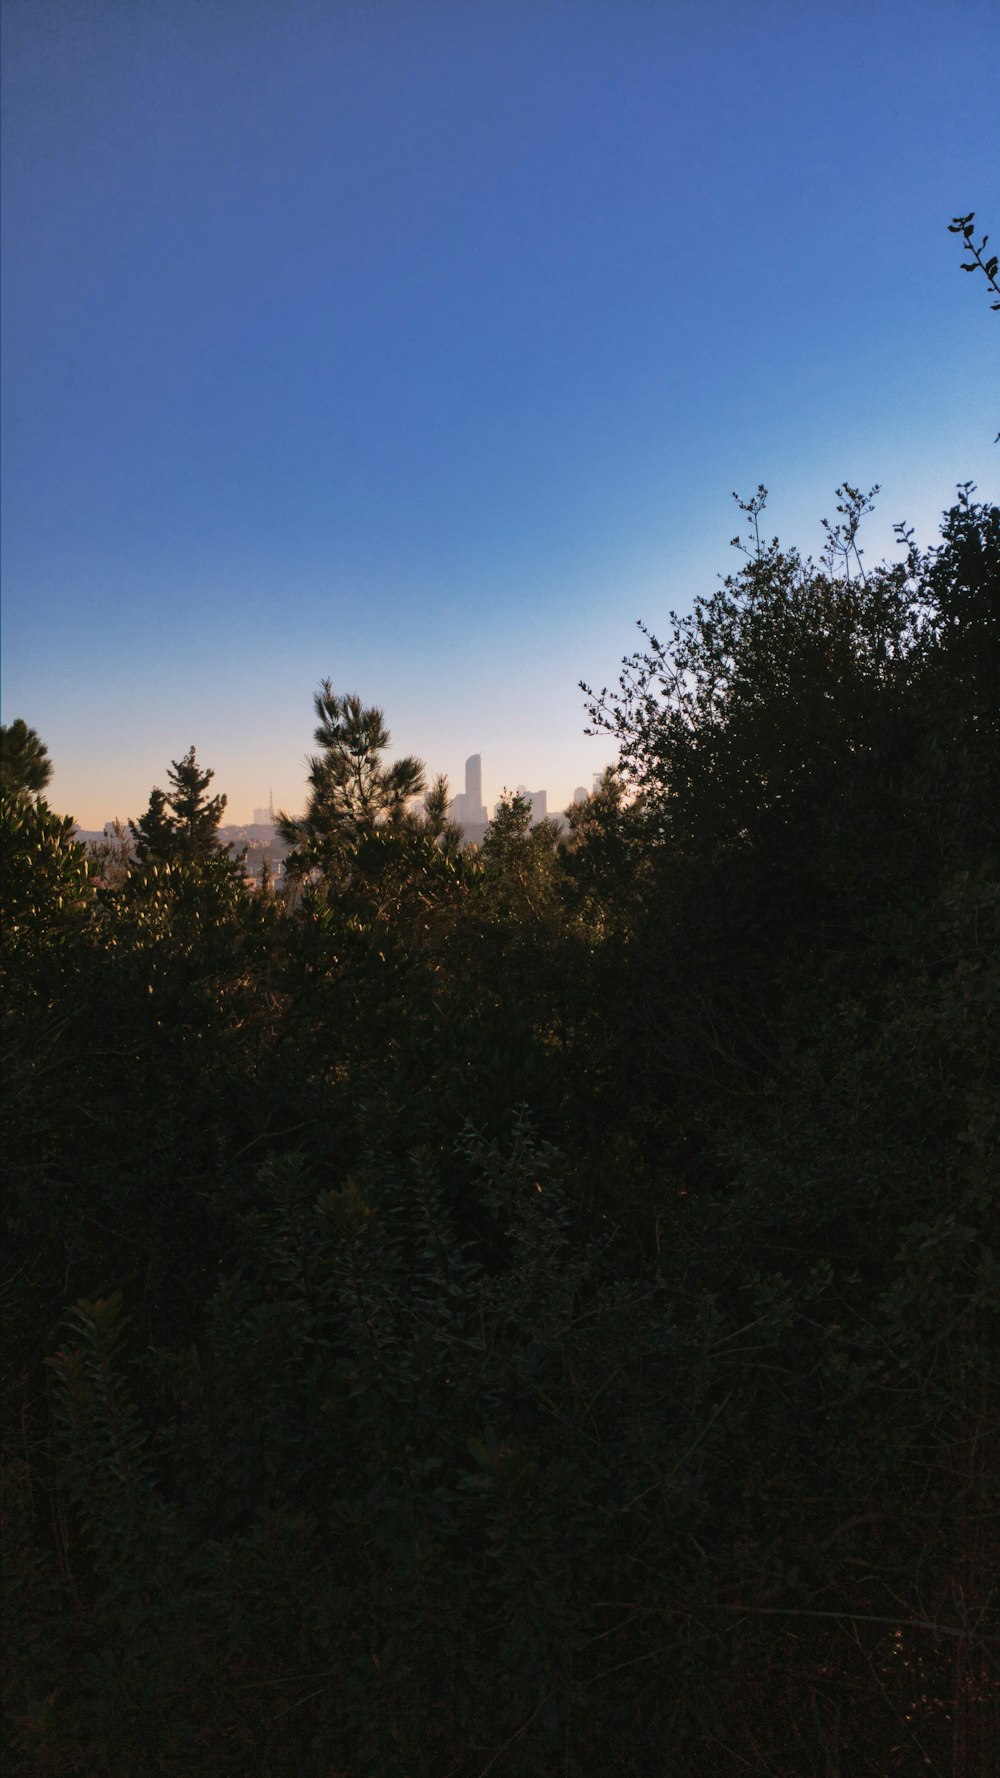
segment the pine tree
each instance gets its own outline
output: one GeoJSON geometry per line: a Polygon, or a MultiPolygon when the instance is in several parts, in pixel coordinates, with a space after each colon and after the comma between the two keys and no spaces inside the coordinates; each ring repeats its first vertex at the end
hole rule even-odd
{"type": "Polygon", "coordinates": [[[408,804],[425,790],[424,764],[412,755],[388,764],[382,759],[391,739],[381,708],[364,706],[356,694],[335,695],[330,680],[324,680],[313,700],[318,721],[314,739],[322,751],[308,759],[309,796],[305,815],[299,819],[280,813],[275,824],[282,839],[292,848],[286,863],[287,875],[300,877],[317,868],[326,876],[335,875],[353,848],[380,830],[402,830],[407,826],[408,804]]]}
{"type": "Polygon", "coordinates": [[[451,799],[448,778],[439,773],[425,796],[423,810],[416,816],[416,826],[427,836],[433,840],[437,848],[448,855],[453,855],[462,849],[463,831],[461,824],[449,817],[448,811],[451,799]]]}
{"type": "Polygon", "coordinates": [[[186,863],[207,862],[228,850],[217,836],[227,801],[225,794],[208,798],[206,792],[215,773],[210,769],[200,770],[192,745],[181,761],[173,761],[168,775],[172,788],[168,797],[173,813],[179,859],[186,863]]]}
{"type": "Polygon", "coordinates": [[[15,796],[40,794],[48,784],[52,771],[52,765],[45,746],[35,730],[18,717],[9,725],[0,725],[0,788],[15,796]]]}
{"type": "Polygon", "coordinates": [[[180,761],[172,761],[168,774],[171,789],[168,793],[154,785],[147,809],[138,823],[129,823],[136,842],[135,855],[138,863],[203,864],[228,857],[228,848],[217,836],[227,799],[224,794],[209,798],[205,794],[215,773],[210,769],[200,769],[193,745],[180,761]]]}
{"type": "Polygon", "coordinates": [[[135,841],[135,858],[139,864],[167,862],[173,862],[176,856],[175,824],[168,807],[167,794],[155,785],[151,791],[148,807],[137,823],[130,820],[129,825],[135,841]]]}

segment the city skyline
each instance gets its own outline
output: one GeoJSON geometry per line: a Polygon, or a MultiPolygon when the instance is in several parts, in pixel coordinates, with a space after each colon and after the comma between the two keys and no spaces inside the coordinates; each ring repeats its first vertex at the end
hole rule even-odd
{"type": "MultiPolygon", "coordinates": [[[[466,828],[486,827],[496,814],[504,795],[516,794],[523,797],[531,807],[533,824],[549,817],[563,815],[568,807],[590,794],[586,787],[578,785],[564,801],[550,807],[546,788],[530,792],[522,782],[513,787],[504,784],[499,794],[488,803],[482,797],[482,757],[479,753],[467,757],[465,764],[465,790],[454,794],[449,803],[449,817],[466,828]]],[[[274,828],[279,812],[274,802],[273,791],[269,791],[268,805],[253,805],[251,819],[243,820],[236,815],[228,799],[222,830],[243,830],[251,828],[274,828]]],[[[99,826],[90,827],[77,819],[77,828],[89,838],[98,836],[119,821],[138,819],[136,814],[125,815],[110,816],[99,826]]],[[[225,787],[217,784],[213,778],[211,789],[213,794],[225,793],[225,787]]],[[[593,773],[592,788],[596,788],[602,773],[593,773]]],[[[421,806],[423,797],[414,799],[414,806],[421,806]]],[[[435,774],[428,771],[428,788],[435,774]]]]}
{"type": "Polygon", "coordinates": [[[489,765],[481,803],[490,809],[505,786],[542,784],[557,808],[615,756],[605,739],[587,739],[581,682],[613,686],[642,619],[657,633],[734,566],[732,492],[768,485],[767,534],[818,555],[841,482],[883,489],[861,539],[868,561],[898,556],[897,520],[929,543],[959,481],[995,488],[996,319],[961,267],[948,219],[974,209],[981,229],[1000,230],[993,120],[1000,14],[988,0],[738,4],[453,5],[191,4],[8,0],[4,9],[2,403],[3,720],[23,717],[50,749],[52,804],[87,828],[137,812],[191,742],[234,809],[302,807],[315,686],[324,678],[384,710],[394,749],[444,771],[460,796],[470,734],[489,765]]]}

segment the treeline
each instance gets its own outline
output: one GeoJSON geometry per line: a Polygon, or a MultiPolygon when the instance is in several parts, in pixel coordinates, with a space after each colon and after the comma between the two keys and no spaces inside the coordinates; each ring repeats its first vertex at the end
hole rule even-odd
{"type": "Polygon", "coordinates": [[[962,488],[936,545],[865,573],[856,541],[866,499],[848,487],[819,565],[760,537],[763,490],[750,503],[742,569],[627,661],[616,689],[589,695],[592,723],[617,737],[621,762],[558,835],[510,798],[475,852],[447,821],[447,787],[410,758],[390,764],[382,714],[321,685],[305,815],[283,818],[291,892],[249,891],[217,838],[223,808],[191,748],[118,849],[95,862],[41,798],[48,762],[25,723],[4,733],[4,1699],[8,1771],[64,1778],[487,1778],[752,1774],[864,1778],[923,1771],[986,1778],[992,1745],[991,1578],[997,1567],[997,1046],[1000,883],[1000,511],[962,488]]]}

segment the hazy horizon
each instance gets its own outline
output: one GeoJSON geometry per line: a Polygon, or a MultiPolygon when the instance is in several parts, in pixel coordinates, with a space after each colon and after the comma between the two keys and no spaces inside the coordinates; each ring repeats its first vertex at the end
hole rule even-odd
{"type": "MultiPolygon", "coordinates": [[[[595,773],[584,783],[578,783],[563,800],[555,802],[547,786],[538,781],[528,785],[504,781],[501,790],[495,798],[486,798],[485,803],[488,819],[492,819],[501,796],[523,792],[529,794],[541,791],[547,793],[547,818],[562,816],[574,800],[575,793],[580,790],[588,792],[592,789],[595,773]]],[[[255,802],[249,806],[249,813],[242,813],[240,808],[234,809],[228,796],[221,824],[223,829],[268,826],[253,819],[256,813],[266,810],[267,804],[255,802]]],[[[129,815],[118,812],[108,815],[103,822],[87,823],[76,818],[77,829],[87,837],[98,836],[112,826],[116,820],[126,823],[144,813],[148,792],[143,807],[129,815]]],[[[283,814],[299,814],[305,803],[304,795],[295,807],[284,808],[275,801],[273,806],[275,821],[283,814]]],[[[449,787],[453,797],[462,790],[462,781],[457,774],[449,779],[449,787]]],[[[168,786],[169,765],[176,762],[167,762],[168,769],[161,771],[156,781],[162,789],[168,786]]],[[[223,787],[213,780],[205,794],[213,796],[225,792],[223,787]]],[[[431,766],[427,765],[426,778],[428,790],[437,774],[431,766]]],[[[461,821],[466,828],[477,824],[461,821]]],[[[456,813],[454,819],[462,819],[456,813]]],[[[394,754],[401,750],[391,749],[394,754]]]]}
{"type": "Polygon", "coordinates": [[[895,552],[895,520],[930,542],[960,480],[996,490],[997,343],[982,279],[964,277],[948,219],[969,209],[1000,240],[1000,177],[993,134],[1000,19],[994,4],[645,4],[268,4],[7,0],[4,11],[3,457],[4,721],[23,716],[50,748],[52,804],[89,830],[142,813],[151,787],[193,743],[238,824],[273,791],[275,808],[302,809],[319,680],[383,707],[396,752],[417,754],[461,791],[465,756],[481,751],[488,809],[506,786],[544,787],[556,811],[613,756],[606,740],[587,738],[580,682],[613,684],[641,617],[655,630],[734,566],[732,490],[771,489],[765,531],[817,554],[838,482],[883,488],[863,539],[868,563],[895,552]]]}

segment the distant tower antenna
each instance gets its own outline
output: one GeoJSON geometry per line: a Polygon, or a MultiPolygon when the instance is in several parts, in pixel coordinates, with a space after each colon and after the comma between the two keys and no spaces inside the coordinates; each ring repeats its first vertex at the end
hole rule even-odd
{"type": "Polygon", "coordinates": [[[269,786],[269,820],[272,827],[274,824],[273,791],[272,787],[269,786]]]}

